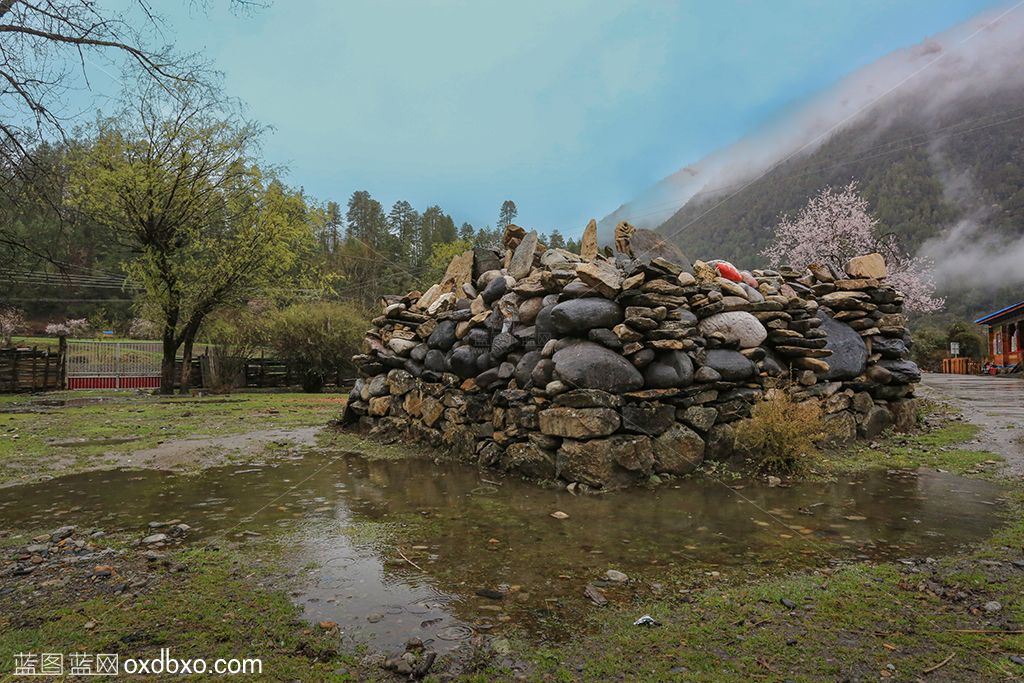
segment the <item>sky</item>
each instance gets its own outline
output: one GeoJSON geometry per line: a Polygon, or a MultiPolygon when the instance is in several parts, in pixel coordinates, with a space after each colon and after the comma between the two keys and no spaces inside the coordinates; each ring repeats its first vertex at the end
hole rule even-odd
{"type": "Polygon", "coordinates": [[[155,4],[166,20],[166,33],[182,50],[202,52],[224,76],[225,92],[246,102],[248,116],[273,127],[263,147],[268,161],[286,166],[286,179],[320,200],[344,203],[354,190],[367,190],[386,206],[403,198],[421,210],[436,202],[459,223],[494,224],[503,199],[515,200],[522,226],[577,236],[589,218],[600,218],[668,174],[778,118],[845,75],[891,51],[918,42],[997,4],[982,0],[724,0],[659,1],[563,0],[502,2],[487,0],[278,0],[256,11],[234,14],[223,0],[202,3],[163,1],[155,4]]]}

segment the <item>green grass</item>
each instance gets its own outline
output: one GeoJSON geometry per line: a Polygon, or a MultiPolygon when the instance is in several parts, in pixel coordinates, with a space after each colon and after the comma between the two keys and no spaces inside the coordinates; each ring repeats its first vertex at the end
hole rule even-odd
{"type": "Polygon", "coordinates": [[[912,435],[892,434],[879,441],[876,447],[858,444],[850,448],[825,453],[816,464],[817,468],[833,474],[861,471],[872,468],[915,469],[919,467],[927,467],[960,474],[978,474],[1004,459],[1000,456],[990,452],[964,448],[963,444],[975,438],[980,430],[976,425],[960,422],[951,422],[932,431],[912,435]]]}
{"type": "Polygon", "coordinates": [[[256,591],[246,577],[249,573],[246,563],[226,550],[195,549],[178,552],[175,557],[187,570],[163,577],[154,590],[135,599],[96,597],[83,602],[35,600],[17,616],[18,623],[0,628],[0,657],[7,675],[14,652],[53,652],[120,653],[122,657],[142,658],[158,656],[161,648],[169,648],[175,658],[262,658],[263,676],[246,676],[247,680],[307,680],[338,681],[365,680],[352,654],[340,654],[338,634],[300,621],[298,610],[283,592],[256,591]],[[90,620],[96,627],[84,627],[90,620]]]}
{"type": "Polygon", "coordinates": [[[286,393],[239,393],[226,396],[193,397],[161,397],[138,393],[109,391],[79,392],[53,392],[42,396],[3,396],[0,407],[8,409],[31,404],[32,400],[104,396],[112,400],[79,406],[48,409],[41,412],[0,412],[0,482],[29,478],[82,469],[101,464],[107,454],[127,453],[155,446],[162,442],[199,436],[220,436],[260,430],[322,425],[340,416],[345,395],[286,393]],[[126,443],[104,443],[116,439],[134,439],[126,443]],[[80,445],[73,440],[85,440],[80,445]]]}
{"type": "MultiPolygon", "coordinates": [[[[895,680],[913,680],[951,654],[955,656],[943,669],[944,680],[990,680],[1024,672],[1008,661],[1006,654],[1024,650],[1024,637],[1018,634],[969,634],[954,631],[982,626],[966,607],[918,590],[918,580],[891,564],[851,566],[831,575],[801,574],[696,594],[686,603],[670,600],[629,610],[612,610],[594,618],[593,633],[566,646],[544,649],[533,654],[538,676],[551,680],[618,680],[623,674],[647,681],[698,680],[734,681],[791,679],[800,681],[876,679],[892,665],[895,680]],[[663,626],[652,628],[633,627],[632,622],[641,611],[650,612],[663,626]],[[792,611],[781,603],[784,597],[798,606],[792,611]]],[[[1015,578],[1000,585],[962,586],[978,592],[975,600],[999,599],[1015,622],[1023,615],[1020,593],[1024,580],[1015,578]]],[[[940,579],[958,586],[958,576],[951,570],[940,579]]]]}

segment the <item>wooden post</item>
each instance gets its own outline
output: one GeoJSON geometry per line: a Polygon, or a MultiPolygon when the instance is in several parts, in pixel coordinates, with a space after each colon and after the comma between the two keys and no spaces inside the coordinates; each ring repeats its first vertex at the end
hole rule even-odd
{"type": "Polygon", "coordinates": [[[18,352],[17,348],[12,346],[11,355],[12,360],[11,369],[11,391],[17,391],[18,389],[17,373],[18,361],[18,352]]]}
{"type": "Polygon", "coordinates": [[[44,391],[49,389],[50,361],[52,355],[48,346],[46,351],[44,368],[43,375],[42,388],[44,391]]]}
{"type": "Polygon", "coordinates": [[[58,371],[57,388],[62,389],[66,388],[67,354],[68,345],[66,336],[60,335],[58,343],[58,354],[57,365],[58,371]]]}
{"type": "Polygon", "coordinates": [[[33,345],[31,353],[31,374],[30,387],[33,392],[36,388],[37,366],[37,360],[38,356],[37,351],[37,347],[33,345]]]}

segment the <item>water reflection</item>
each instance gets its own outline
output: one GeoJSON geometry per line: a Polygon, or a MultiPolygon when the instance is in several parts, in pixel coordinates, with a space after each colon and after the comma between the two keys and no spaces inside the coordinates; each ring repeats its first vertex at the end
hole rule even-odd
{"type": "Polygon", "coordinates": [[[191,539],[220,535],[242,542],[272,535],[282,538],[297,574],[295,597],[309,619],[337,621],[349,637],[392,648],[411,636],[434,640],[437,648],[456,644],[474,631],[500,632],[509,625],[520,625],[540,638],[552,636],[588,605],[581,591],[611,567],[647,583],[666,581],[681,570],[730,571],[740,567],[861,557],[884,558],[936,555],[987,535],[999,522],[999,486],[939,473],[873,472],[837,482],[772,488],[750,482],[728,485],[712,480],[689,481],[651,491],[629,491],[601,497],[579,497],[469,467],[418,460],[372,461],[341,452],[257,465],[219,467],[191,477],[152,471],[113,471],[73,475],[39,484],[0,489],[0,527],[7,529],[48,529],[64,524],[95,526],[108,530],[142,530],[148,522],[179,519],[192,526],[191,539]],[[565,520],[549,516],[556,509],[569,515],[565,520]]]}

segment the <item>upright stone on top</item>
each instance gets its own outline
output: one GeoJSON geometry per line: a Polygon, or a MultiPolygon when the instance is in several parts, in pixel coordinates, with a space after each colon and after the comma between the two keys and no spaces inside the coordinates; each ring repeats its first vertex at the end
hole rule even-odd
{"type": "Polygon", "coordinates": [[[473,276],[474,254],[473,250],[468,250],[463,253],[454,257],[449,264],[441,281],[442,291],[452,291],[461,294],[463,285],[469,283],[473,283],[473,276]]]}
{"type": "Polygon", "coordinates": [[[518,280],[527,276],[532,271],[534,255],[537,247],[538,237],[536,231],[529,231],[523,238],[515,249],[508,267],[508,274],[518,280]]]}
{"type": "Polygon", "coordinates": [[[598,253],[597,226],[595,219],[591,219],[588,223],[581,238],[580,255],[584,261],[592,261],[597,257],[598,253]]]}
{"type": "Polygon", "coordinates": [[[852,278],[880,279],[887,276],[887,270],[884,257],[878,253],[866,254],[868,255],[858,256],[850,259],[845,266],[846,273],[852,278]]]}

